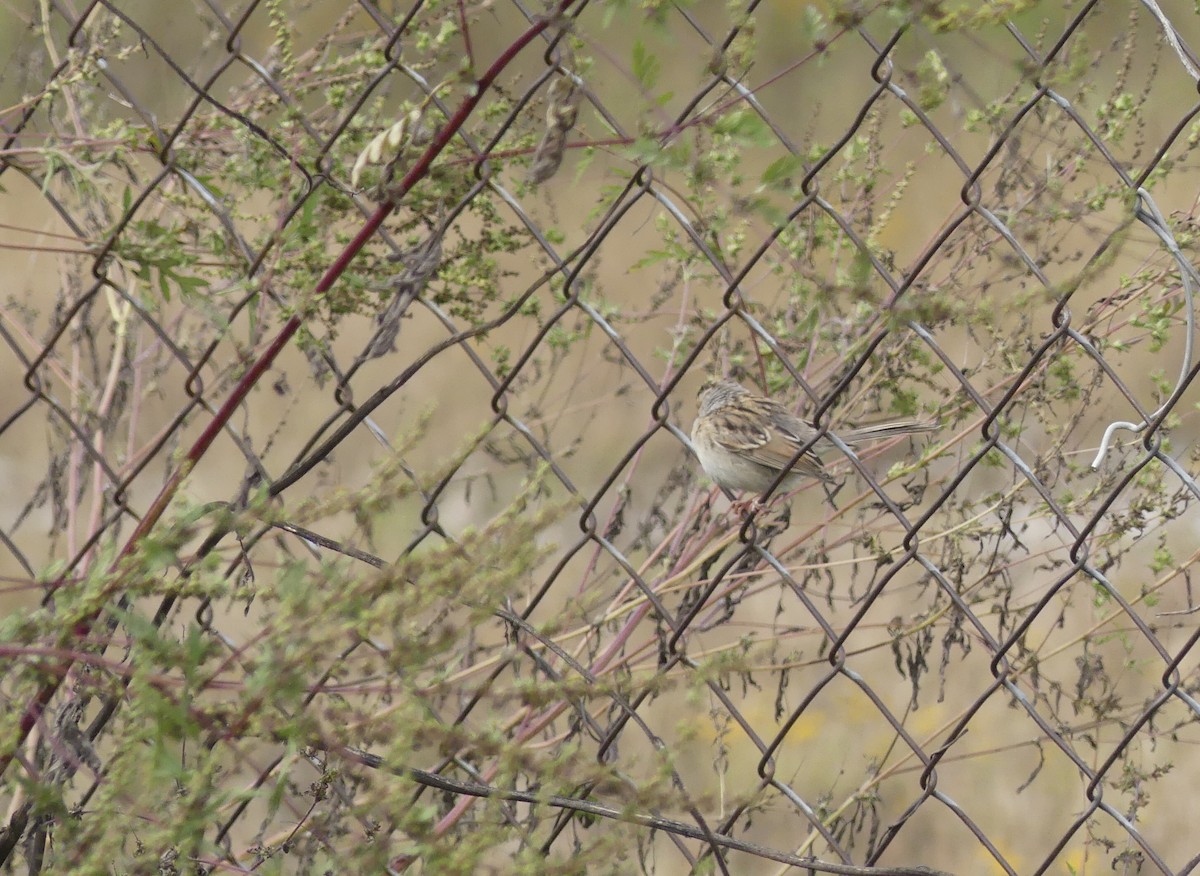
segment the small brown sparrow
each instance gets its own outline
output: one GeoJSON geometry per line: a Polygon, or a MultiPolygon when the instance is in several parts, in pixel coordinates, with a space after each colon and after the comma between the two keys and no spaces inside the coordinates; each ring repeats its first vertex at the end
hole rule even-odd
{"type": "MultiPolygon", "coordinates": [[[[699,397],[699,411],[692,428],[691,439],[702,467],[713,480],[726,489],[763,493],[799,450],[817,434],[816,427],[791,413],[781,404],[771,399],[755,395],[733,381],[721,380],[705,386],[699,397]]],[[[823,435],[794,464],[779,488],[779,492],[792,489],[809,477],[828,482],[834,479],[824,468],[819,454],[837,449],[827,435],[823,435]]],[[[847,445],[899,435],[933,431],[937,424],[906,420],[882,423],[838,432],[838,437],[847,445]]]]}

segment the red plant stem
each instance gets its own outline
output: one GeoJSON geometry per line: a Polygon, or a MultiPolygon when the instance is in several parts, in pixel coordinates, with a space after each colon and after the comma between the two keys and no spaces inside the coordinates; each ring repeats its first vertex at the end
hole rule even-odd
{"type": "Polygon", "coordinates": [[[458,9],[460,26],[464,45],[464,52],[468,62],[468,68],[473,74],[475,67],[475,60],[470,36],[469,25],[464,0],[458,0],[458,9]]]}
{"type": "MultiPolygon", "coordinates": [[[[529,43],[550,26],[576,0],[560,0],[553,15],[538,19],[502,53],[473,85],[462,103],[393,192],[389,201],[382,204],[327,270],[314,289],[315,295],[328,291],[402,198],[428,171],[432,163],[463,125],[497,77],[529,43]]],[[[171,476],[151,505],[109,569],[110,574],[115,573],[121,560],[134,552],[140,542],[158,522],[186,477],[207,451],[233,414],[301,325],[301,315],[292,315],[253,366],[245,373],[207,427],[188,451],[182,464],[171,476]]],[[[0,754],[0,777],[4,774],[74,664],[74,658],[66,658],[45,667],[44,671],[50,675],[26,705],[20,717],[17,734],[0,754]]],[[[73,625],[72,636],[75,640],[86,639],[103,609],[98,609],[73,625]]],[[[109,586],[110,591],[120,590],[123,582],[119,575],[109,586]]]]}

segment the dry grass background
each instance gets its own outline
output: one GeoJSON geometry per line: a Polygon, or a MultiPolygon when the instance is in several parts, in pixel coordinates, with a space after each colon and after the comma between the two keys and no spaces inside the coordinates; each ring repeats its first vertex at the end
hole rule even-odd
{"type": "Polygon", "coordinates": [[[1163,20],[1196,43],[1196,13],[1184,3],[852,5],[792,3],[572,4],[565,15],[504,3],[48,4],[4,13],[2,233],[4,387],[0,389],[5,677],[5,864],[32,872],[662,872],[782,873],[856,866],[893,874],[920,865],[955,873],[1191,873],[1197,855],[1187,805],[1195,773],[1195,397],[1186,342],[1196,209],[1196,82],[1164,36],[1163,20]],[[837,424],[913,412],[942,423],[935,437],[866,455],[831,501],[815,484],[744,526],[686,449],[696,390],[711,372],[733,373],[837,424]],[[354,191],[349,171],[368,140],[435,94],[417,135],[396,158],[393,182],[405,176],[487,66],[532,27],[543,29],[509,63],[444,150],[327,292],[312,290],[378,205],[378,168],[354,191]],[[444,256],[401,322],[394,352],[366,355],[411,246],[439,234],[444,256]],[[290,319],[299,326],[157,519],[151,509],[187,452],[290,319]],[[575,76],[580,101],[559,172],[537,187],[527,181],[556,81],[575,76]],[[482,801],[406,769],[666,819],[655,829],[553,803],[482,801]],[[1109,422],[1139,419],[1167,403],[1150,449],[1126,433],[1089,469],[1109,422]]]}

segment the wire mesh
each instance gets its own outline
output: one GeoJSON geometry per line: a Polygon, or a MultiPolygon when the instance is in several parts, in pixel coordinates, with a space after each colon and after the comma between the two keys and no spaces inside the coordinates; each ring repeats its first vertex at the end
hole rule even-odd
{"type": "Polygon", "coordinates": [[[7,577],[4,863],[67,873],[105,860],[114,872],[390,870],[432,872],[1195,872],[1187,799],[1195,769],[1194,477],[1197,64],[1185,37],[1196,16],[1181,3],[900,5],[485,3],[146,4],[49,2],[12,25],[2,152],[10,289],[0,328],[5,373],[0,442],[9,497],[0,536],[7,577]],[[703,475],[689,449],[696,390],[712,375],[732,376],[829,430],[900,414],[936,420],[937,433],[826,456],[834,477],[742,509],[703,475]]]}

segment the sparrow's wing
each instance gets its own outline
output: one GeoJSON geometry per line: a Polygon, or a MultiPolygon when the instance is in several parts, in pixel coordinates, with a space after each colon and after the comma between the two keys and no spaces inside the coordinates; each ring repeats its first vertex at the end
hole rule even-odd
{"type": "MultiPolygon", "coordinates": [[[[730,405],[713,413],[715,441],[727,450],[771,469],[781,470],[789,463],[807,439],[801,437],[799,427],[804,425],[782,409],[755,413],[730,405]]],[[[793,472],[823,479],[827,478],[818,456],[810,449],[791,467],[793,472]]]]}

